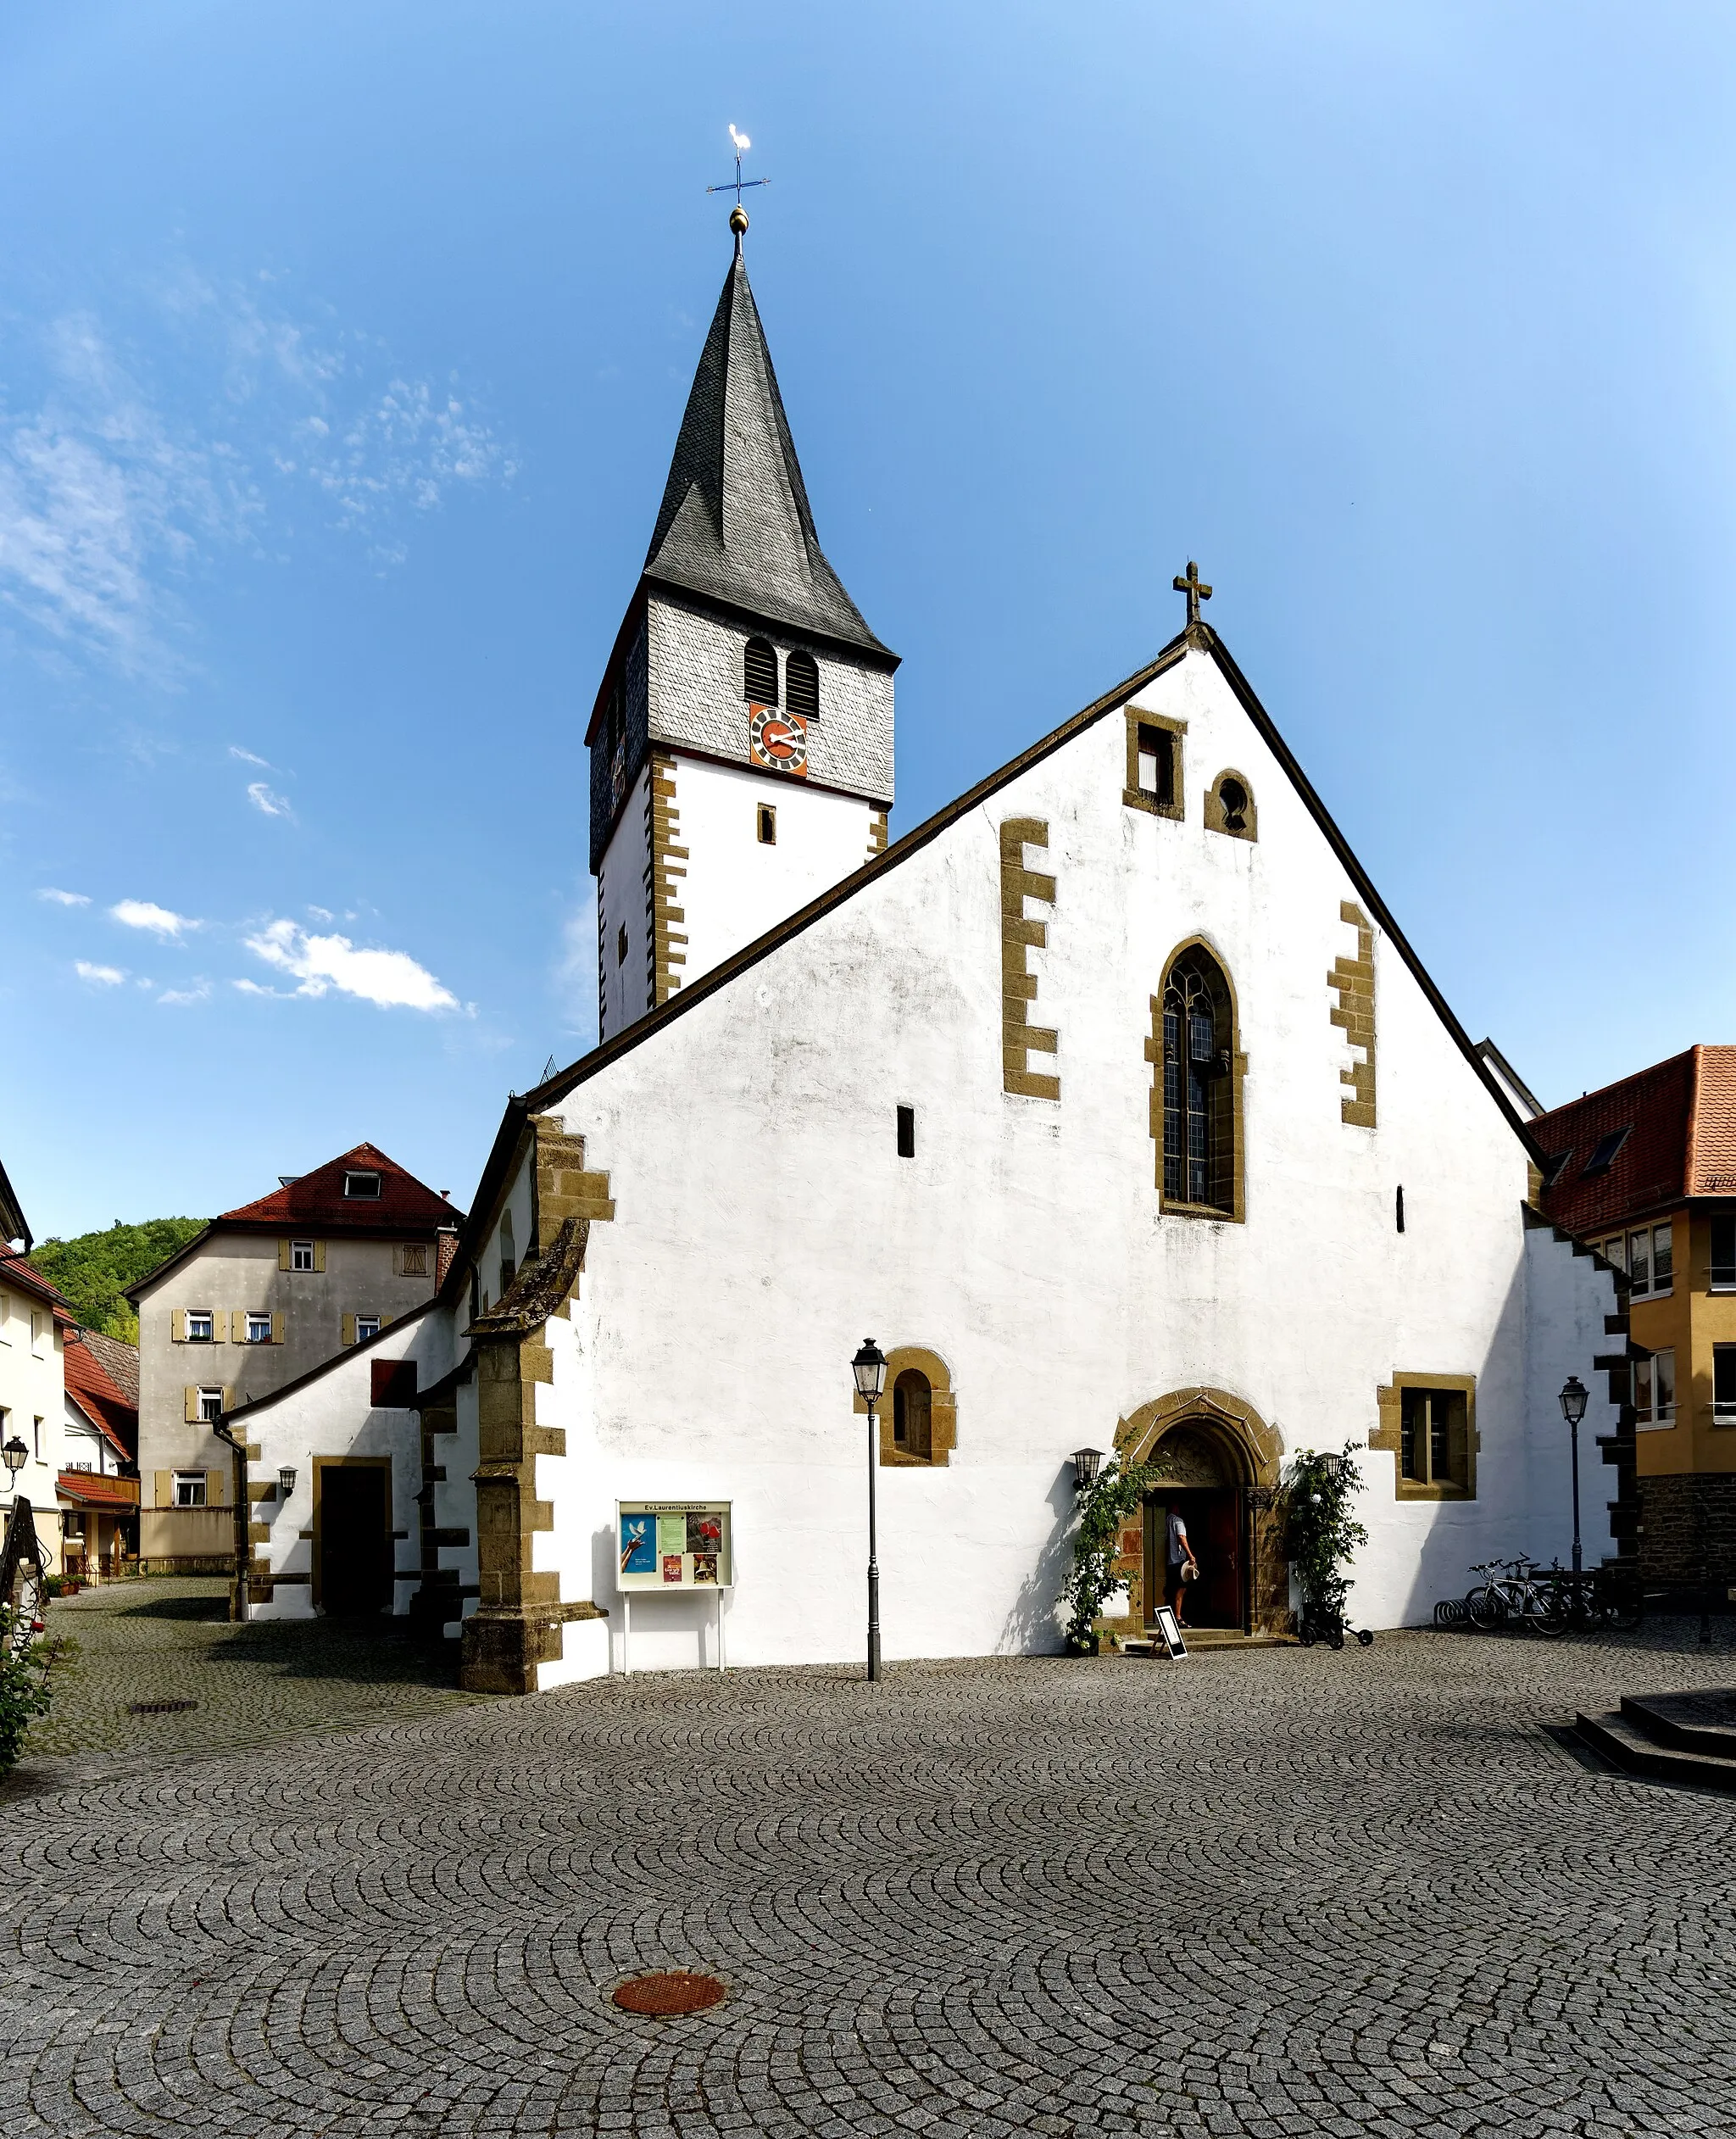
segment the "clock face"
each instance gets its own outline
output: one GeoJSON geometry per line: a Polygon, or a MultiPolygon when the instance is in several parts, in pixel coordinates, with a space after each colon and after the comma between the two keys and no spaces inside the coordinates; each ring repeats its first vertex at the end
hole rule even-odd
{"type": "Polygon", "coordinates": [[[776,709],[750,704],[750,754],[753,762],[765,768],[798,776],[806,775],[806,722],[803,717],[784,714],[776,709]]]}

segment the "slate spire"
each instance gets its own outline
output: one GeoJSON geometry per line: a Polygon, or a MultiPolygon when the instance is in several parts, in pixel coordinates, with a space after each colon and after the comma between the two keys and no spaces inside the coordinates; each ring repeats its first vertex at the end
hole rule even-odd
{"type": "Polygon", "coordinates": [[[820,547],[801,471],[743,256],[741,237],[748,220],[738,208],[731,218],[737,246],[691,389],[644,569],[644,577],[723,602],[751,616],[884,655],[889,652],[869,629],[820,547]]]}

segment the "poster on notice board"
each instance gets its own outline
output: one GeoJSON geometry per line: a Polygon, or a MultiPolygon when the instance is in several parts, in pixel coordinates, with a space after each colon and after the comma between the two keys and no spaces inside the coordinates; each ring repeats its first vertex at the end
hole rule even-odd
{"type": "Polygon", "coordinates": [[[733,1586],[731,1502],[620,1501],[617,1503],[618,1585],[622,1591],[713,1590],[733,1586]]]}

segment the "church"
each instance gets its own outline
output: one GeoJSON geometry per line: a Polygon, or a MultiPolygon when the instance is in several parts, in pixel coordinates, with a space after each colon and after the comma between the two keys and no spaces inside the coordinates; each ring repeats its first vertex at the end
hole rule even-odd
{"type": "Polygon", "coordinates": [[[864,1656],[871,1475],[887,1659],[1056,1651],[1081,1449],[1153,1462],[1166,1485],[1122,1539],[1125,1584],[1104,1628],[1137,1635],[1161,1598],[1166,1514],[1183,1512],[1201,1563],[1191,1617],[1247,1639],[1290,1630],[1295,1606],[1277,1497],[1296,1451],[1355,1449],[1367,1540],[1352,1569],[1357,1624],[1414,1624],[1492,1556],[1567,1554],[1573,1516],[1562,1384],[1591,1383],[1582,1482],[1587,1564],[1613,1551],[1597,1441],[1616,1442],[1624,1417],[1594,1378],[1620,1317],[1611,1274],[1541,1216],[1539,1152],[1498,1056],[1470,1042],[1200,605],[1210,591],[1188,566],[1183,629],[1131,677],[1088,679],[1082,707],[925,822],[892,839],[897,656],[868,625],[822,550],[745,265],[739,203],[733,256],[698,363],[644,563],[603,673],[589,722],[590,858],[598,884],[598,1046],[507,1107],[465,1223],[428,1302],[220,1423],[242,1469],[252,1614],[320,1609],[319,1477],[335,1462],[383,1467],[381,1571],[397,1609],[460,1640],[467,1685],[526,1692],[615,1670],[843,1662],[864,1656]],[[867,1335],[887,1362],[872,1429],[850,1363],[867,1335]]]}

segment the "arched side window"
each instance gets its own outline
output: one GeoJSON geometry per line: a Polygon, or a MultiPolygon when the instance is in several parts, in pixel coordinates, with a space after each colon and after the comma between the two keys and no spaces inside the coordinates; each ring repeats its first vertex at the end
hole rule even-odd
{"type": "Polygon", "coordinates": [[[798,649],[790,653],[785,663],[786,710],[791,715],[815,721],[820,717],[819,671],[813,656],[798,649]]]}
{"type": "MultiPolygon", "coordinates": [[[[957,1438],[956,1399],[946,1361],[926,1346],[888,1346],[886,1388],[876,1412],[877,1459],[882,1467],[947,1468],[957,1438]]],[[[860,1395],[853,1400],[859,1416],[866,1411],[860,1395]]]]}
{"type": "Polygon", "coordinates": [[[1238,1053],[1235,1004],[1228,979],[1219,962],[1203,944],[1184,946],[1171,960],[1160,997],[1153,998],[1154,1033],[1146,1050],[1156,1070],[1152,1109],[1154,1136],[1160,1139],[1160,1182],[1163,1207],[1240,1221],[1244,1215],[1241,1089],[1246,1059],[1238,1053]]]}
{"type": "Polygon", "coordinates": [[[915,1461],[930,1462],[932,1457],[932,1384],[919,1368],[907,1368],[898,1375],[893,1385],[893,1438],[895,1450],[915,1461]]]}
{"type": "Polygon", "coordinates": [[[754,638],[745,643],[743,668],[743,694],[748,702],[773,708],[779,705],[778,671],[776,650],[764,638],[754,638]]]}

